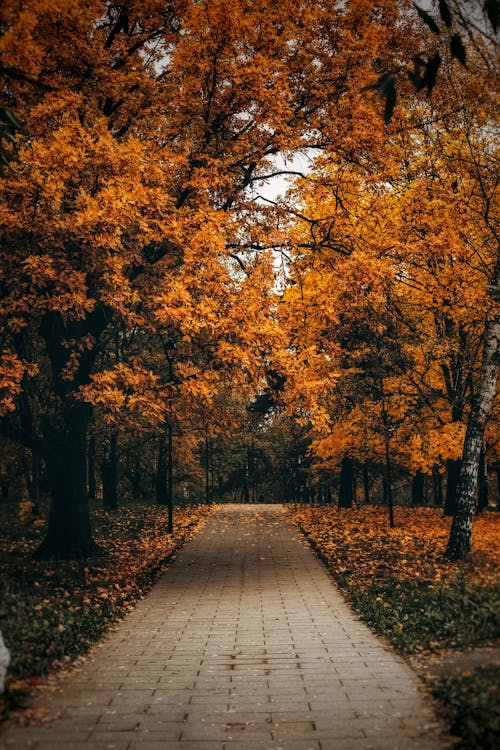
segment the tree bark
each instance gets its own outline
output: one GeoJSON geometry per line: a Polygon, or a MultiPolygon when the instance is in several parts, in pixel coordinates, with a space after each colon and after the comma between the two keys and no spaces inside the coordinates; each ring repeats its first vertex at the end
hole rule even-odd
{"type": "Polygon", "coordinates": [[[472,546],[472,528],[481,449],[483,445],[484,429],[496,391],[500,335],[500,315],[497,315],[488,322],[485,329],[480,381],[477,388],[468,420],[464,444],[461,469],[457,489],[456,512],[453,521],[445,557],[452,561],[469,559],[472,546]]]}
{"type": "Polygon", "coordinates": [[[443,501],[442,492],[442,478],[437,466],[434,466],[432,474],[433,478],[434,502],[435,506],[442,506],[443,501]]]}
{"type": "Polygon", "coordinates": [[[411,496],[412,506],[416,506],[421,505],[423,501],[424,489],[424,477],[423,472],[419,471],[413,476],[412,483],[411,492],[411,496]]]}
{"type": "Polygon", "coordinates": [[[168,506],[168,478],[167,455],[167,439],[166,434],[162,433],[159,440],[157,460],[156,485],[156,497],[158,505],[163,506],[168,506]]]}
{"type": "Polygon", "coordinates": [[[132,492],[134,500],[139,500],[144,494],[141,488],[142,482],[142,474],[141,469],[140,458],[137,454],[134,458],[131,481],[132,485],[132,492]]]}
{"type": "Polygon", "coordinates": [[[209,428],[207,423],[205,426],[205,488],[205,502],[208,506],[211,502],[210,493],[210,447],[209,428]]]}
{"type": "Polygon", "coordinates": [[[478,482],[478,497],[477,512],[481,513],[484,509],[488,507],[489,502],[488,481],[486,460],[484,447],[483,445],[480,455],[478,482]]]}
{"type": "Polygon", "coordinates": [[[173,430],[171,422],[169,422],[167,430],[167,486],[168,490],[167,495],[168,521],[168,532],[172,535],[174,528],[173,514],[174,512],[174,489],[173,466],[173,430]]]}
{"type": "Polygon", "coordinates": [[[118,506],[117,487],[117,435],[113,432],[109,437],[105,436],[103,440],[101,471],[102,475],[103,497],[103,504],[106,509],[111,510],[116,510],[118,506]]]}
{"type": "Polygon", "coordinates": [[[346,456],[342,459],[341,470],[338,503],[338,508],[351,508],[353,504],[353,461],[350,457],[346,456]]]}
{"type": "Polygon", "coordinates": [[[363,466],[363,480],[364,502],[367,506],[370,502],[370,480],[368,467],[366,463],[363,466]]]}
{"type": "Polygon", "coordinates": [[[85,407],[74,407],[66,416],[66,430],[59,435],[58,448],[47,453],[45,460],[51,496],[51,501],[47,532],[44,540],[34,554],[35,559],[41,560],[56,559],[80,559],[101,554],[102,550],[94,541],[91,529],[89,507],[86,483],[86,435],[88,419],[85,407]]]}

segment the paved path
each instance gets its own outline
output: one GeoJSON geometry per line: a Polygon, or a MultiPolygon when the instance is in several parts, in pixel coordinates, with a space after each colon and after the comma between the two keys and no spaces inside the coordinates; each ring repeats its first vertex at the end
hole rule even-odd
{"type": "Polygon", "coordinates": [[[11,729],[0,738],[0,748],[48,750],[272,750],[439,750],[444,747],[430,727],[436,720],[412,670],[390,652],[352,614],[326,572],[303,539],[287,524],[280,506],[225,506],[210,520],[202,532],[182,549],[168,571],[126,619],[96,648],[81,670],[63,681],[61,689],[52,696],[43,694],[43,702],[58,718],[48,725],[11,729]]]}

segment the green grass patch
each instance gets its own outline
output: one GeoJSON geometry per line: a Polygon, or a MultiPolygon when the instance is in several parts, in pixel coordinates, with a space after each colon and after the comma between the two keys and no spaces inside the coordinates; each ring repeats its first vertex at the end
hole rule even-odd
{"type": "Polygon", "coordinates": [[[395,577],[376,580],[365,588],[360,588],[346,576],[333,575],[361,617],[378,633],[386,637],[400,653],[408,654],[423,650],[433,650],[445,648],[459,649],[494,639],[498,636],[500,617],[500,584],[478,586],[466,578],[448,582],[432,583],[425,581],[399,580],[395,577]]]}
{"type": "Polygon", "coordinates": [[[444,679],[433,685],[433,693],[444,702],[444,712],[453,732],[463,738],[455,745],[455,750],[495,750],[499,747],[500,729],[500,703],[499,670],[491,668],[480,668],[472,673],[444,679]]]}

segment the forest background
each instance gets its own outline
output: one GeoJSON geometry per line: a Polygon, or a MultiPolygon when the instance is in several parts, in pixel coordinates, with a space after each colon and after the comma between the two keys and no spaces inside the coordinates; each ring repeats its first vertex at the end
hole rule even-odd
{"type": "MultiPolygon", "coordinates": [[[[167,507],[167,532],[175,529],[174,506],[205,502],[274,500],[339,506],[384,505],[390,528],[403,521],[401,506],[433,505],[440,555],[453,562],[471,558],[474,518],[499,503],[500,465],[496,383],[499,335],[498,160],[497,156],[498,2],[440,1],[421,7],[403,0],[333,2],[247,0],[131,0],[127,1],[5,0],[0,11],[0,70],[2,74],[0,212],[0,432],[1,503],[13,543],[6,557],[32,551],[38,560],[95,558],[113,544],[101,530],[96,543],[91,519],[101,507],[157,517],[150,503],[167,507]],[[275,178],[287,178],[289,190],[276,198],[268,190],[275,178]]],[[[335,520],[348,534],[350,520],[335,520]]]]}

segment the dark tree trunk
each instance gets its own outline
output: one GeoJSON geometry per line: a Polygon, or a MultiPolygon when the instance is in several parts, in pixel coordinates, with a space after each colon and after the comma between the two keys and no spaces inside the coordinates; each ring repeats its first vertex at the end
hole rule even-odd
{"type": "Polygon", "coordinates": [[[103,492],[103,504],[106,509],[111,510],[116,510],[118,506],[117,487],[117,438],[116,433],[112,433],[111,436],[105,436],[103,440],[101,469],[103,492]]]}
{"type": "MultiPolygon", "coordinates": [[[[484,429],[496,391],[499,345],[500,347],[500,315],[489,320],[485,330],[480,382],[477,387],[467,425],[460,474],[457,489],[457,504],[445,557],[453,561],[469,559],[472,545],[472,528],[475,506],[475,499],[481,451],[483,446],[484,429]]],[[[498,268],[494,281],[498,284],[498,268]]]]}
{"type": "Polygon", "coordinates": [[[412,477],[411,496],[412,506],[417,506],[423,503],[424,486],[424,477],[423,472],[419,471],[412,477]]]}
{"type": "Polygon", "coordinates": [[[59,447],[47,453],[45,460],[51,498],[48,526],[45,539],[34,555],[35,559],[41,560],[56,559],[79,559],[99,555],[102,551],[94,541],[91,528],[86,481],[86,441],[87,417],[85,408],[75,408],[66,416],[66,431],[59,436],[59,447]]]}
{"type": "Polygon", "coordinates": [[[247,446],[246,453],[244,471],[243,499],[244,502],[248,504],[250,500],[249,485],[250,464],[249,455],[249,450],[247,446]]]}
{"type": "Polygon", "coordinates": [[[172,424],[169,422],[167,430],[167,497],[168,519],[168,531],[171,535],[173,533],[174,525],[173,517],[174,511],[174,488],[173,465],[173,431],[172,424]]]}
{"type": "Polygon", "coordinates": [[[205,503],[208,505],[210,502],[210,495],[209,464],[209,434],[208,425],[205,425],[205,451],[204,459],[205,481],[205,503]]]}
{"type": "Polygon", "coordinates": [[[96,497],[96,477],[95,454],[96,445],[94,436],[91,436],[88,442],[87,469],[87,479],[89,500],[93,501],[96,497]]]}
{"type": "Polygon", "coordinates": [[[168,476],[167,453],[167,435],[162,433],[159,440],[157,460],[156,483],[156,497],[158,505],[164,506],[168,506],[168,476]]]}
{"type": "Polygon", "coordinates": [[[480,459],[478,477],[478,499],[477,512],[481,513],[484,509],[488,507],[489,499],[487,469],[484,447],[480,454],[480,459]]]}
{"type": "Polygon", "coordinates": [[[392,468],[390,459],[389,440],[386,439],[385,449],[386,455],[385,473],[384,482],[384,491],[385,501],[387,505],[389,514],[389,523],[391,528],[395,527],[394,513],[392,489],[392,468]]]}
{"type": "Polygon", "coordinates": [[[444,515],[447,516],[451,516],[455,514],[456,508],[456,498],[458,479],[459,478],[461,461],[449,459],[446,462],[447,475],[446,492],[445,496],[444,515]]]}
{"type": "Polygon", "coordinates": [[[134,500],[139,500],[143,493],[141,490],[141,484],[142,480],[141,471],[140,458],[137,454],[134,458],[131,481],[132,485],[132,492],[134,500]]]}
{"type": "Polygon", "coordinates": [[[351,508],[353,504],[353,461],[350,457],[346,456],[342,459],[338,503],[338,508],[351,508]]]}
{"type": "Polygon", "coordinates": [[[439,471],[437,466],[434,466],[432,473],[433,481],[434,503],[435,505],[440,507],[443,503],[442,482],[442,477],[439,471]]]}
{"type": "Polygon", "coordinates": [[[366,463],[363,466],[363,483],[364,501],[365,505],[370,504],[370,480],[368,467],[366,463]]]}

